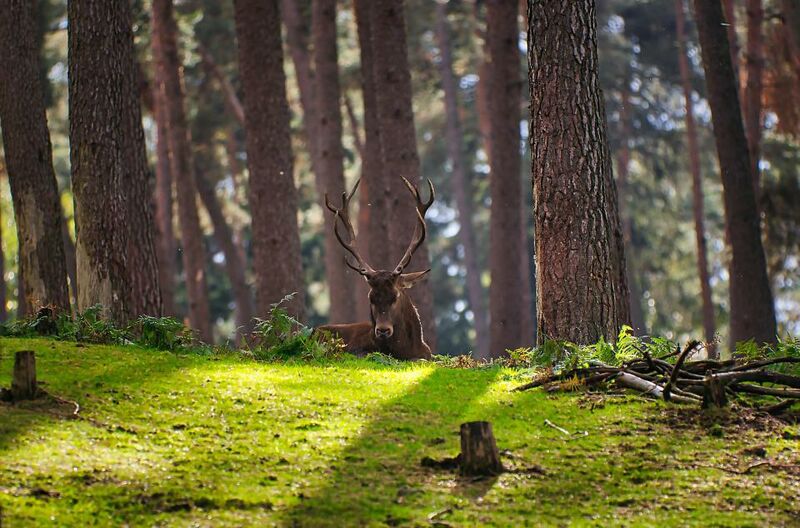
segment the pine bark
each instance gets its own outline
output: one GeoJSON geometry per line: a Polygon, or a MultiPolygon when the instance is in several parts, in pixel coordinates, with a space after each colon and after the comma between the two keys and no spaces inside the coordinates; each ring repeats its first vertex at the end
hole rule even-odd
{"type": "MultiPolygon", "coordinates": [[[[370,185],[370,197],[382,191],[387,193],[388,210],[377,210],[380,214],[389,216],[389,242],[394,264],[399,261],[413,234],[417,220],[415,214],[415,205],[403,183],[401,177],[405,177],[413,184],[420,184],[420,162],[417,149],[412,100],[412,89],[407,47],[407,36],[405,23],[404,4],[403,0],[370,0],[370,16],[373,72],[380,134],[382,169],[389,186],[387,190],[370,185]]],[[[434,354],[436,349],[436,334],[432,290],[428,282],[422,282],[409,293],[421,317],[425,339],[434,354]]],[[[408,267],[409,271],[427,270],[430,266],[427,244],[423,244],[416,252],[408,267]]]]}
{"type": "Polygon", "coordinates": [[[57,309],[69,311],[70,307],[64,251],[61,230],[62,215],[52,159],[52,151],[46,116],[44,91],[40,81],[35,3],[24,0],[13,0],[6,3],[0,11],[0,41],[3,51],[0,55],[0,118],[8,177],[11,190],[19,244],[20,280],[20,294],[29,310],[35,310],[42,306],[51,305],[57,309]]]}
{"type": "Polygon", "coordinates": [[[729,52],[735,76],[738,75],[739,55],[739,48],[738,37],[736,31],[736,15],[735,0],[722,0],[726,25],[725,24],[729,45],[729,52]]]}
{"type": "Polygon", "coordinates": [[[491,333],[489,357],[500,357],[506,350],[520,347],[523,341],[520,314],[524,310],[518,266],[521,261],[523,249],[520,245],[521,220],[520,211],[522,203],[519,182],[521,158],[520,154],[519,107],[521,84],[518,44],[518,2],[507,0],[487,0],[486,52],[488,88],[487,92],[490,128],[490,191],[492,203],[490,225],[490,264],[491,280],[489,305],[490,309],[491,333]]]}
{"type": "MultiPolygon", "coordinates": [[[[321,189],[320,204],[324,212],[324,193],[336,198],[345,191],[344,176],[344,156],[342,142],[341,92],[339,78],[337,43],[336,0],[312,0],[312,33],[315,80],[315,121],[313,125],[317,136],[317,171],[321,189]]],[[[355,322],[356,318],[355,299],[355,283],[364,280],[345,265],[344,252],[334,235],[334,216],[325,213],[325,266],[330,298],[329,321],[333,323],[355,322]]]]}
{"type": "Polygon", "coordinates": [[[627,286],[623,236],[618,213],[617,194],[612,176],[602,93],[598,83],[595,2],[591,0],[531,0],[528,33],[529,75],[532,126],[530,137],[533,162],[539,344],[546,339],[563,339],[582,344],[591,343],[602,337],[613,341],[622,325],[630,322],[629,294],[627,286]]]}
{"type": "Polygon", "coordinates": [[[741,118],[736,82],[723,22],[722,10],[719,3],[695,0],[694,4],[713,125],[722,178],[727,235],[731,250],[730,279],[730,335],[731,345],[751,339],[759,343],[776,341],[776,324],[774,306],[766,269],[766,262],[761,240],[755,194],[752,183],[748,146],[741,118]]]}
{"type": "Polygon", "coordinates": [[[474,316],[476,337],[474,354],[479,357],[487,357],[489,352],[489,334],[488,321],[484,299],[485,295],[480,280],[480,268],[478,263],[476,238],[472,221],[474,217],[473,195],[471,181],[467,174],[467,165],[464,154],[463,133],[458,104],[458,83],[453,68],[452,48],[449,25],[447,21],[447,8],[445,3],[436,3],[436,32],[440,53],[439,67],[444,95],[446,126],[446,136],[448,155],[451,164],[450,185],[452,195],[455,199],[460,227],[458,237],[464,251],[464,263],[466,270],[466,287],[469,306],[474,316]]]}
{"type": "Polygon", "coordinates": [[[78,308],[82,310],[99,303],[117,323],[124,323],[142,314],[160,315],[162,310],[154,242],[154,230],[144,136],[141,119],[139,76],[133,40],[131,9],[126,3],[99,3],[77,0],[68,5],[69,26],[70,132],[72,179],[76,205],[78,308]]]}
{"type": "MultiPolygon", "coordinates": [[[[371,36],[370,12],[371,4],[369,0],[354,0],[354,9],[356,18],[360,55],[360,68],[364,122],[364,136],[363,155],[361,161],[361,181],[359,189],[359,199],[358,228],[360,248],[368,262],[378,269],[390,266],[391,255],[389,245],[385,243],[389,227],[388,215],[372,214],[372,211],[386,211],[388,207],[388,195],[380,190],[388,189],[383,171],[380,147],[380,129],[378,121],[371,36]]],[[[368,320],[370,316],[368,293],[369,289],[365,281],[360,281],[356,291],[356,297],[359,320],[368,320]]]]}
{"type": "MultiPolygon", "coordinates": [[[[170,166],[166,101],[162,82],[156,81],[154,90],[154,110],[156,126],[156,168],[155,203],[156,237],[158,256],[158,271],[162,297],[164,315],[172,317],[178,316],[175,301],[176,275],[176,243],[173,225],[173,184],[170,166]]],[[[158,44],[155,39],[152,44],[155,48],[158,44]]]]}
{"type": "Polygon", "coordinates": [[[636,335],[645,335],[647,331],[644,315],[641,290],[635,272],[636,268],[633,247],[633,219],[631,214],[627,209],[627,204],[630,200],[630,193],[628,181],[630,158],[630,151],[628,142],[631,137],[630,116],[630,80],[625,78],[621,94],[620,122],[622,143],[617,156],[617,184],[619,195],[619,215],[621,220],[625,245],[626,264],[631,312],[631,325],[636,335]]]}
{"type": "Polygon", "coordinates": [[[212,184],[198,166],[195,171],[198,192],[211,220],[214,232],[214,236],[225,257],[225,269],[230,281],[235,304],[235,318],[238,338],[246,337],[252,329],[254,310],[251,292],[246,280],[246,264],[236,246],[233,231],[224,216],[212,184]]]}
{"type": "Polygon", "coordinates": [[[701,289],[703,324],[706,346],[710,358],[718,358],[718,353],[714,345],[716,329],[714,308],[709,277],[705,229],[704,196],[697,133],[694,117],[691,76],[687,54],[684,5],[684,0],[675,0],[676,18],[676,28],[678,41],[679,65],[685,102],[686,118],[685,118],[687,142],[689,153],[689,161],[692,178],[694,227],[697,250],[697,266],[701,289]]]}
{"type": "Polygon", "coordinates": [[[760,172],[759,168],[760,148],[762,133],[762,103],[764,63],[764,38],[763,33],[764,13],[762,0],[747,0],[746,6],[747,14],[746,80],[743,93],[744,109],[744,119],[750,157],[750,166],[752,181],[755,192],[757,207],[760,193],[760,172]]]}
{"type": "Polygon", "coordinates": [[[170,154],[170,169],[175,185],[183,251],[183,266],[186,277],[189,322],[192,328],[197,331],[202,340],[210,343],[213,339],[205,269],[205,251],[203,245],[203,233],[199,221],[195,177],[184,106],[184,93],[180,73],[181,65],[178,53],[177,26],[173,16],[172,0],[154,0],[152,22],[155,59],[158,70],[157,78],[163,91],[166,111],[167,134],[170,154]]]}
{"type": "Polygon", "coordinates": [[[297,293],[287,307],[290,313],[299,316],[304,313],[304,294],[297,215],[297,198],[293,178],[293,168],[290,131],[290,118],[286,93],[280,25],[279,0],[234,0],[240,70],[244,92],[245,122],[249,175],[250,207],[252,214],[252,243],[256,284],[256,300],[257,314],[262,317],[268,314],[272,304],[280,301],[287,293],[297,293]]]}

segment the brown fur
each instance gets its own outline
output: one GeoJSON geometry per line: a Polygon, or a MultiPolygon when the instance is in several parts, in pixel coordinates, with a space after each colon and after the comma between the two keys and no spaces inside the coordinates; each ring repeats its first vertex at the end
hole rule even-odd
{"type": "Polygon", "coordinates": [[[324,325],[317,328],[315,332],[326,331],[343,339],[349,352],[360,355],[375,351],[384,353],[398,359],[408,360],[432,358],[429,346],[425,343],[420,319],[416,308],[404,290],[410,288],[425,275],[428,271],[398,275],[387,271],[378,271],[366,279],[370,287],[369,297],[372,322],[324,325]],[[377,337],[380,330],[392,332],[390,337],[377,337]]]}

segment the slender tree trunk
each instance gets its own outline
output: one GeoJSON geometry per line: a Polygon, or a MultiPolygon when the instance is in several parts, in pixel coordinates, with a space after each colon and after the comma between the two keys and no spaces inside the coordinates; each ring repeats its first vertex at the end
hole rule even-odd
{"type": "Polygon", "coordinates": [[[460,226],[459,241],[464,250],[464,262],[466,269],[466,287],[469,304],[474,316],[476,336],[474,354],[478,357],[489,357],[489,335],[488,320],[484,301],[485,295],[480,280],[480,268],[478,264],[476,238],[472,221],[474,217],[473,197],[471,180],[468,176],[464,153],[463,134],[458,105],[458,85],[453,66],[450,31],[447,19],[447,5],[443,3],[436,3],[436,31],[440,52],[439,68],[442,79],[442,87],[444,94],[446,118],[446,133],[448,157],[452,165],[450,182],[452,194],[455,198],[460,226]]]}
{"type": "Polygon", "coordinates": [[[77,274],[76,251],[75,244],[73,240],[67,223],[67,219],[62,216],[61,227],[67,274],[69,281],[69,286],[71,290],[71,301],[77,306],[78,291],[77,286],[77,274]]]}
{"type": "Polygon", "coordinates": [[[697,133],[695,125],[691,83],[691,76],[687,53],[685,26],[684,0],[675,0],[676,18],[680,70],[685,101],[686,116],[685,120],[690,167],[692,175],[693,191],[693,207],[697,253],[697,266],[701,289],[703,321],[704,334],[708,353],[710,358],[718,358],[715,342],[716,325],[707,260],[707,248],[704,223],[704,198],[697,133]]]}
{"type": "Polygon", "coordinates": [[[750,167],[752,180],[758,208],[760,181],[760,172],[758,164],[760,157],[760,147],[762,132],[762,105],[764,58],[763,32],[764,14],[762,0],[747,0],[747,20],[746,82],[743,93],[745,124],[750,157],[750,167]]]}
{"type": "MultiPolygon", "coordinates": [[[[318,161],[317,170],[322,189],[320,200],[324,211],[324,193],[337,198],[345,190],[344,179],[344,157],[342,143],[341,93],[339,79],[337,44],[336,0],[312,0],[312,33],[315,76],[315,127],[317,136],[318,161]]],[[[325,264],[330,300],[329,321],[335,323],[354,322],[356,318],[355,299],[355,283],[364,280],[345,265],[344,253],[334,234],[334,215],[325,214],[325,264]]]]}
{"type": "Polygon", "coordinates": [[[235,317],[237,329],[237,338],[245,337],[251,332],[254,313],[253,303],[249,286],[247,285],[245,272],[246,266],[234,242],[233,232],[225,219],[213,186],[198,165],[195,171],[198,192],[211,220],[213,226],[215,239],[225,255],[225,267],[230,281],[236,307],[235,312],[235,317]]]}
{"type": "Polygon", "coordinates": [[[486,37],[488,86],[487,94],[490,125],[490,190],[492,201],[490,228],[490,269],[491,273],[490,300],[491,339],[488,357],[500,357],[506,350],[520,347],[523,342],[520,314],[524,310],[518,266],[521,261],[523,249],[520,245],[521,221],[520,211],[522,202],[519,185],[520,163],[520,124],[519,107],[521,84],[518,41],[519,36],[517,3],[507,0],[488,0],[486,37]]]}
{"type": "Polygon", "coordinates": [[[730,305],[731,345],[752,339],[759,343],[766,342],[773,343],[776,339],[776,322],[773,302],[766,270],[766,263],[760,235],[759,221],[751,175],[747,141],[742,123],[734,71],[732,66],[719,3],[695,0],[694,4],[714,130],[722,177],[727,233],[732,252],[730,268],[730,305]]]}
{"type": "Polygon", "coordinates": [[[738,75],[739,55],[739,48],[738,37],[736,31],[736,0],[722,0],[724,8],[726,30],[729,43],[729,52],[735,75],[738,75]]]}
{"type": "MultiPolygon", "coordinates": [[[[370,0],[354,0],[354,9],[356,17],[360,54],[360,66],[364,122],[364,151],[361,161],[361,183],[359,189],[358,231],[361,235],[359,242],[362,246],[361,250],[370,263],[379,269],[391,266],[391,256],[389,244],[385,243],[389,228],[389,216],[384,214],[372,214],[372,211],[388,211],[389,206],[387,190],[386,176],[383,171],[380,147],[380,130],[378,119],[375,86],[370,16],[371,8],[370,0]]],[[[369,289],[365,281],[361,281],[357,290],[357,305],[359,313],[359,320],[368,320],[370,316],[370,308],[368,298],[369,289]]]]}
{"type": "Polygon", "coordinates": [[[210,53],[203,44],[198,44],[198,50],[205,68],[210,76],[216,79],[223,94],[226,108],[233,118],[242,126],[244,126],[244,109],[238,96],[231,82],[223,73],[218,66],[210,53]]]}
{"type": "Polygon", "coordinates": [[[70,307],[61,225],[62,217],[56,180],[52,162],[52,152],[46,116],[44,91],[39,76],[38,47],[36,43],[37,28],[34,2],[23,0],[13,0],[5,3],[0,12],[0,42],[3,50],[0,56],[0,123],[17,228],[20,268],[25,270],[19,275],[20,296],[31,311],[52,304],[56,309],[69,311],[70,307]]]}
{"type": "MultiPolygon", "coordinates": [[[[310,2],[306,0],[281,0],[281,13],[287,32],[287,44],[294,68],[303,113],[302,118],[303,131],[306,138],[312,171],[318,176],[319,163],[317,145],[317,131],[314,124],[317,123],[316,112],[315,78],[308,43],[310,34],[307,13],[303,12],[308,9],[310,2]]],[[[320,185],[320,181],[317,176],[317,191],[324,191],[320,185]]]]}
{"type": "Polygon", "coordinates": [[[621,145],[617,158],[617,184],[619,195],[619,213],[621,220],[625,245],[626,265],[631,311],[631,325],[637,335],[643,335],[648,332],[645,324],[641,290],[635,272],[636,268],[633,247],[633,219],[626,205],[630,197],[628,183],[630,152],[628,142],[631,137],[630,120],[630,80],[625,78],[621,94],[620,122],[621,132],[621,145]]]}
{"type": "MultiPolygon", "coordinates": [[[[245,199],[246,193],[246,186],[240,181],[241,167],[238,159],[239,143],[237,139],[235,130],[232,127],[228,132],[226,145],[228,168],[233,186],[234,203],[241,205],[245,199]]],[[[239,226],[234,226],[233,233],[234,243],[241,259],[247,269],[247,259],[243,229],[239,226]]]]}
{"type": "Polygon", "coordinates": [[[183,250],[183,265],[185,273],[189,308],[188,312],[190,324],[199,334],[201,339],[210,343],[213,339],[205,269],[206,258],[203,243],[203,235],[198,216],[196,186],[184,106],[184,94],[180,74],[181,65],[178,54],[177,27],[173,17],[172,0],[154,0],[152,17],[155,60],[158,70],[157,78],[165,100],[167,132],[170,155],[170,170],[176,189],[178,212],[183,250]]]}
{"type": "MultiPolygon", "coordinates": [[[[391,208],[379,212],[390,217],[389,239],[395,262],[399,261],[401,256],[414,232],[416,223],[415,206],[402,181],[402,175],[413,184],[420,184],[420,162],[417,150],[412,100],[412,90],[407,48],[403,0],[370,0],[370,16],[373,70],[380,134],[382,167],[389,184],[387,200],[391,208]]],[[[430,285],[426,282],[411,290],[411,297],[420,312],[425,338],[433,353],[436,353],[436,335],[432,291],[430,285]]],[[[422,270],[431,267],[427,244],[423,244],[416,252],[409,266],[408,270],[422,270]]],[[[376,186],[370,186],[370,193],[382,191],[376,186]]]]}
{"type": "Polygon", "coordinates": [[[529,79],[531,94],[531,149],[533,161],[539,342],[549,339],[563,339],[582,344],[591,343],[602,337],[613,340],[622,325],[630,322],[629,294],[627,286],[623,236],[618,213],[617,194],[612,175],[602,94],[598,84],[595,0],[531,0],[528,33],[529,79]]]}
{"type": "MultiPolygon", "coordinates": [[[[162,82],[157,79],[154,91],[154,110],[156,125],[156,179],[155,194],[158,261],[159,269],[159,277],[165,316],[177,317],[177,311],[175,302],[176,274],[176,243],[173,225],[173,190],[172,175],[170,169],[170,162],[168,138],[167,111],[162,82]]],[[[158,46],[157,40],[153,40],[153,47],[158,46]]]]}
{"type": "Polygon", "coordinates": [[[800,82],[800,4],[795,0],[782,0],[781,7],[781,11],[784,18],[784,23],[786,27],[786,34],[798,82],[800,82]]]}
{"type": "MultiPolygon", "coordinates": [[[[0,229],[0,322],[5,322],[8,316],[6,304],[7,304],[7,287],[5,275],[5,251],[3,245],[2,229],[0,229]]],[[[0,216],[0,228],[2,225],[2,219],[0,216]]]]}
{"type": "Polygon", "coordinates": [[[354,0],[360,50],[362,90],[364,107],[365,155],[362,161],[362,181],[359,191],[359,232],[364,234],[365,250],[370,263],[378,269],[389,268],[395,263],[391,262],[393,256],[390,245],[386,243],[391,219],[389,215],[391,204],[389,185],[383,166],[380,137],[381,131],[378,115],[378,106],[374,73],[374,56],[372,46],[372,34],[371,13],[373,6],[371,0],[354,0]],[[372,214],[373,210],[382,214],[372,214]]]}
{"type": "Polygon", "coordinates": [[[290,117],[286,94],[280,26],[279,0],[234,0],[240,71],[243,85],[249,174],[250,206],[252,212],[254,269],[256,278],[256,298],[257,314],[263,317],[269,313],[270,305],[280,301],[287,293],[298,293],[287,306],[289,312],[299,316],[304,313],[304,293],[297,214],[297,198],[294,183],[290,131],[290,117]]]}

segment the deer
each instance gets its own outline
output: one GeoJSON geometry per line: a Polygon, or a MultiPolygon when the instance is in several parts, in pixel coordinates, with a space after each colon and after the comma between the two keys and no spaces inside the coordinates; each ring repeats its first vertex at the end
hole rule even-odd
{"type": "Polygon", "coordinates": [[[356,181],[350,193],[342,192],[342,207],[335,207],[325,194],[325,204],[334,216],[334,234],[345,251],[345,264],[362,276],[369,286],[368,296],[370,307],[371,321],[345,324],[330,324],[317,327],[314,333],[328,333],[343,340],[347,351],[359,356],[372,352],[380,352],[402,360],[431,359],[431,349],[425,341],[419,313],[406,291],[421,281],[431,270],[404,272],[415,252],[421,246],[426,237],[425,213],[435,200],[435,191],[431,181],[427,180],[429,188],[429,200],[423,201],[418,188],[406,179],[401,178],[416,202],[416,223],[413,235],[408,247],[394,270],[376,270],[365,261],[358,248],[356,236],[349,214],[349,204],[360,183],[360,179],[356,181]],[[340,222],[346,231],[347,241],[343,236],[339,227],[340,222]],[[355,265],[348,257],[347,252],[355,261],[355,265]]]}

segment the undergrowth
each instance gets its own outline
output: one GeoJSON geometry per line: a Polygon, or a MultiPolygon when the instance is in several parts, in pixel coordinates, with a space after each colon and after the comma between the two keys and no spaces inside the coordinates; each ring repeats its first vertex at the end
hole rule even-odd
{"type": "MultiPolygon", "coordinates": [[[[0,336],[25,338],[46,336],[59,340],[101,344],[134,345],[159,350],[207,353],[212,352],[237,352],[260,361],[314,361],[342,359],[348,354],[342,339],[306,326],[288,312],[286,305],[295,295],[290,294],[272,306],[267,318],[255,320],[254,331],[243,343],[244,349],[239,351],[203,344],[181,321],[168,317],[142,316],[123,328],[103,317],[103,308],[98,305],[76,314],[57,313],[47,306],[28,318],[0,323],[0,336]]],[[[602,338],[592,345],[581,345],[559,340],[547,340],[540,346],[507,350],[504,357],[480,361],[469,355],[435,355],[431,361],[436,365],[449,368],[489,368],[496,366],[513,368],[523,372],[547,369],[557,372],[586,367],[597,362],[612,366],[620,366],[630,361],[648,356],[673,362],[680,344],[665,338],[635,336],[631,327],[624,325],[614,342],[602,338]]],[[[790,338],[761,348],[751,341],[738,344],[733,356],[743,360],[752,361],[783,357],[800,357],[800,338],[790,338]]],[[[365,357],[374,364],[393,365],[400,363],[397,359],[374,351],[365,357]]],[[[768,367],[776,371],[791,374],[800,374],[800,363],[786,363],[768,367]]]]}

